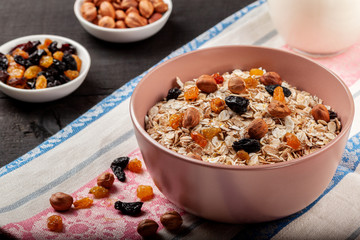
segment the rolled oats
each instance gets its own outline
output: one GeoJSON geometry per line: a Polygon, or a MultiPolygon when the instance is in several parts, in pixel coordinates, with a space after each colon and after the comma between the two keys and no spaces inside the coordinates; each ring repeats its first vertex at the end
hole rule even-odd
{"type": "MultiPolygon", "coordinates": [[[[316,121],[311,113],[313,107],[319,104],[323,104],[323,101],[307,92],[299,90],[283,80],[281,86],[287,88],[291,91],[291,95],[285,98],[285,104],[291,111],[290,115],[280,118],[272,117],[268,111],[269,104],[273,101],[273,97],[266,90],[266,86],[260,83],[255,87],[248,88],[243,92],[234,95],[228,88],[228,81],[236,77],[240,77],[245,80],[251,78],[260,80],[261,75],[250,75],[248,71],[237,70],[221,75],[225,81],[219,83],[216,92],[206,93],[200,91],[195,101],[185,101],[184,92],[190,88],[195,87],[197,79],[185,82],[176,77],[176,81],[181,92],[177,99],[163,100],[159,102],[149,110],[145,120],[145,128],[150,136],[164,146],[180,154],[188,156],[197,156],[195,158],[206,162],[231,165],[261,165],[289,161],[311,153],[321,148],[337,136],[341,130],[341,121],[336,117],[328,122],[321,120],[316,121]],[[258,118],[264,120],[268,127],[268,131],[259,141],[261,147],[260,151],[249,153],[249,159],[243,161],[237,157],[236,152],[232,147],[234,142],[244,138],[249,138],[248,127],[253,120],[258,118]],[[242,114],[235,113],[227,106],[219,112],[214,112],[210,106],[213,99],[218,98],[223,100],[230,95],[246,98],[250,101],[246,112],[242,114]],[[200,120],[198,124],[188,129],[181,125],[175,129],[170,126],[169,121],[172,114],[183,114],[191,107],[197,109],[200,114],[200,120]],[[194,131],[201,134],[203,129],[221,129],[220,133],[209,139],[206,146],[202,147],[193,140],[190,134],[194,131]],[[301,143],[301,148],[293,149],[283,136],[288,133],[293,133],[301,143]]],[[[259,69],[264,75],[267,70],[259,69]]],[[[325,105],[328,110],[332,109],[325,105]]]]}

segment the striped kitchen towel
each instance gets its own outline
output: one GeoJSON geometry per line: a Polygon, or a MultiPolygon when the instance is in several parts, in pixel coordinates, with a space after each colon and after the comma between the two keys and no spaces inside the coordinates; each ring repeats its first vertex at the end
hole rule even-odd
{"type": "MultiPolygon", "coordinates": [[[[342,78],[350,88],[354,97],[356,110],[353,128],[341,162],[334,177],[325,192],[313,203],[301,211],[286,218],[266,223],[233,225],[213,222],[188,214],[168,201],[154,185],[144,165],[141,173],[127,172],[127,183],[116,182],[110,193],[110,197],[105,199],[95,199],[92,208],[56,213],[62,216],[64,223],[64,230],[58,234],[47,230],[46,218],[55,213],[48,203],[51,194],[59,191],[69,193],[76,199],[88,196],[89,189],[96,184],[97,176],[109,170],[112,160],[120,156],[142,159],[134,134],[128,110],[129,99],[136,85],[149,70],[130,81],[59,132],[31,151],[0,169],[0,231],[9,233],[16,238],[29,239],[136,239],[140,238],[136,231],[137,224],[141,219],[150,218],[158,222],[161,214],[169,210],[177,210],[185,220],[182,230],[176,234],[167,231],[160,225],[158,232],[161,239],[319,239],[360,239],[360,173],[359,169],[360,141],[360,66],[360,42],[344,53],[334,57],[315,60],[332,70],[342,78]],[[116,200],[137,201],[136,188],[140,184],[153,186],[155,199],[144,203],[142,215],[137,217],[122,216],[112,207],[116,200]]],[[[164,59],[160,63],[173,57],[196,49],[222,45],[244,44],[289,49],[275,30],[271,22],[266,1],[260,0],[233,14],[164,59]]]]}

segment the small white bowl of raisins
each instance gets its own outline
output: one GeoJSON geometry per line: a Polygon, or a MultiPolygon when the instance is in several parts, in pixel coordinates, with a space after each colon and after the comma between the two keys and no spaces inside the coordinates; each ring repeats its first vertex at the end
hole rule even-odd
{"type": "Polygon", "coordinates": [[[20,101],[31,102],[47,102],[59,99],[68,95],[77,89],[85,79],[91,65],[91,61],[89,53],[82,45],[71,39],[54,35],[44,35],[32,35],[18,38],[10,41],[0,46],[0,90],[5,94],[20,101]]]}

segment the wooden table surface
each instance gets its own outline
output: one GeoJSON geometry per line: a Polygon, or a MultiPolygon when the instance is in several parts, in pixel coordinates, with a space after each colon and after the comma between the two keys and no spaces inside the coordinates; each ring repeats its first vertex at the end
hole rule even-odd
{"type": "Polygon", "coordinates": [[[83,84],[72,94],[62,99],[46,103],[27,103],[14,100],[0,92],[0,168],[26,153],[60,130],[107,96],[133,78],[142,73],[178,48],[190,41],[228,16],[251,3],[254,0],[224,0],[218,1],[198,0],[194,1],[180,0],[173,0],[173,11],[167,23],[162,30],[151,38],[138,42],[117,44],[107,42],[97,39],[89,34],[81,27],[74,14],[73,9],[74,0],[0,0],[0,45],[6,42],[19,37],[36,34],[53,34],[70,38],[80,43],[87,48],[91,56],[92,64],[88,75],[83,84]]]}

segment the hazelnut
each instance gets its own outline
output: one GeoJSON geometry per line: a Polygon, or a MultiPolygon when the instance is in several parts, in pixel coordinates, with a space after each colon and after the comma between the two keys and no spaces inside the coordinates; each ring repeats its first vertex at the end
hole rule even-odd
{"type": "Polygon", "coordinates": [[[148,18],[153,14],[154,10],[154,8],[151,2],[147,0],[141,0],[139,4],[139,9],[140,13],[143,17],[148,18]]]}
{"type": "Polygon", "coordinates": [[[108,1],[106,2],[111,2],[111,0],[93,0],[94,3],[96,7],[99,7],[103,2],[108,1]]]}
{"type": "Polygon", "coordinates": [[[280,85],[282,84],[282,80],[279,74],[275,72],[268,72],[266,73],[260,77],[260,82],[265,85],[280,85]]]}
{"type": "Polygon", "coordinates": [[[273,117],[282,118],[283,118],[291,114],[291,110],[289,109],[285,103],[276,100],[272,100],[268,106],[268,110],[269,114],[273,116],[273,117]]]}
{"type": "Polygon", "coordinates": [[[199,124],[200,120],[200,114],[198,110],[192,107],[189,107],[185,112],[183,116],[182,125],[185,128],[190,128],[194,127],[199,124]]]}
{"type": "Polygon", "coordinates": [[[94,4],[90,2],[86,2],[84,3],[83,3],[80,9],[81,14],[84,19],[91,22],[92,21],[97,17],[97,10],[94,4]]]}
{"type": "Polygon", "coordinates": [[[262,119],[255,119],[249,124],[248,129],[248,133],[250,137],[251,138],[256,139],[260,139],[265,136],[265,135],[268,131],[268,126],[266,122],[262,119]]]}
{"type": "Polygon", "coordinates": [[[131,7],[136,7],[134,8],[138,7],[138,2],[135,0],[122,0],[121,3],[121,8],[125,10],[131,7]]]}
{"type": "Polygon", "coordinates": [[[109,28],[113,28],[115,27],[115,23],[114,19],[108,16],[103,16],[105,17],[100,18],[98,24],[99,26],[109,28]]]}
{"type": "Polygon", "coordinates": [[[116,2],[112,2],[112,4],[114,8],[114,9],[119,10],[123,9],[121,8],[121,4],[116,2]]]}
{"type": "Polygon", "coordinates": [[[129,28],[145,26],[147,23],[147,19],[141,16],[137,13],[134,12],[130,12],[126,17],[125,19],[125,23],[129,28]]]}
{"type": "Polygon", "coordinates": [[[102,16],[108,16],[112,18],[115,18],[115,10],[111,3],[106,1],[104,2],[102,2],[99,8],[99,14],[102,16]]]}
{"type": "Polygon", "coordinates": [[[135,7],[131,7],[126,10],[126,15],[127,15],[131,12],[136,12],[134,13],[140,14],[138,9],[135,7]]]}
{"type": "Polygon", "coordinates": [[[246,91],[246,87],[245,84],[244,79],[238,76],[233,76],[229,79],[228,84],[228,89],[233,93],[238,94],[242,93],[246,91]]]}
{"type": "Polygon", "coordinates": [[[330,120],[330,117],[328,109],[322,104],[317,104],[312,108],[311,113],[314,118],[317,122],[319,120],[323,120],[327,122],[331,121],[330,120]]]}
{"type": "Polygon", "coordinates": [[[118,20],[120,21],[116,21],[115,24],[115,28],[126,28],[126,25],[124,21],[122,20],[118,20]]]}
{"type": "Polygon", "coordinates": [[[158,20],[162,17],[162,14],[158,13],[154,13],[148,20],[149,24],[154,22],[158,20]]]}
{"type": "Polygon", "coordinates": [[[73,203],[73,198],[72,196],[62,192],[59,192],[52,194],[49,200],[51,205],[55,210],[60,211],[65,211],[70,209],[73,203]]]}
{"type": "Polygon", "coordinates": [[[100,186],[101,186],[108,189],[113,185],[114,179],[114,175],[112,173],[106,172],[102,174],[98,177],[97,181],[97,185],[100,186]]]}
{"type": "Polygon", "coordinates": [[[175,231],[179,230],[183,222],[182,218],[178,212],[174,211],[170,211],[165,213],[160,217],[160,220],[162,224],[167,230],[171,231],[175,231]]]}
{"type": "Polygon", "coordinates": [[[154,2],[153,5],[156,12],[163,13],[167,11],[168,9],[168,5],[165,3],[161,1],[157,2],[154,2]]]}
{"type": "Polygon", "coordinates": [[[208,75],[202,75],[197,79],[196,84],[196,86],[202,91],[206,93],[210,93],[214,92],[218,89],[216,81],[212,76],[208,75]]]}
{"type": "Polygon", "coordinates": [[[159,226],[156,222],[150,219],[144,219],[138,224],[137,231],[141,236],[145,238],[145,237],[149,237],[155,234],[156,234],[157,230],[159,226]]]}
{"type": "Polygon", "coordinates": [[[120,20],[124,20],[126,17],[126,15],[124,11],[122,10],[116,10],[115,13],[115,19],[120,20]]]}

